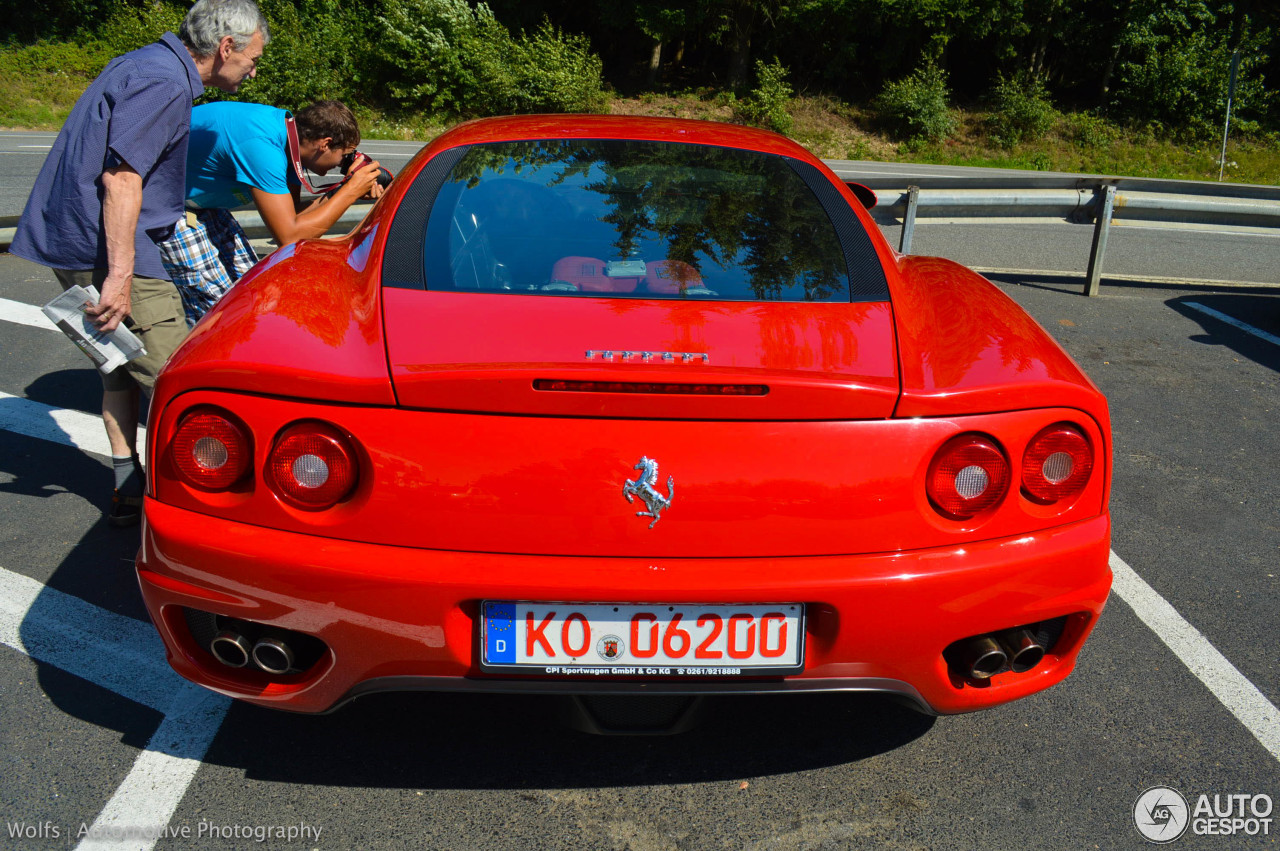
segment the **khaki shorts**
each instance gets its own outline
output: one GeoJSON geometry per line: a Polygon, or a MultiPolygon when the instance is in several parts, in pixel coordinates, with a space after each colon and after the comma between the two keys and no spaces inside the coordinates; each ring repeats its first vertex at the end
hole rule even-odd
{"type": "MultiPolygon", "coordinates": [[[[180,295],[172,282],[134,275],[131,287],[131,315],[124,323],[142,341],[147,353],[108,373],[99,372],[105,391],[128,390],[137,384],[150,397],[159,371],[187,334],[188,328],[180,295]]],[[[100,290],[107,273],[105,269],[85,270],[67,270],[53,269],[54,273],[64,290],[74,286],[94,286],[100,290]]]]}

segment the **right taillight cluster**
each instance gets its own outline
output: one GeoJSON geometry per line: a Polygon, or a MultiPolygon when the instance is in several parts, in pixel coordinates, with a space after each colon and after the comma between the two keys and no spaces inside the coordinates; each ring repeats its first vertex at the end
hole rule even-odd
{"type": "MultiPolygon", "coordinates": [[[[286,426],[275,438],[262,470],[264,483],[286,503],[303,510],[320,510],[334,506],[355,490],[360,468],[352,442],[347,435],[332,425],[316,421],[302,421],[286,426]]],[[[242,490],[252,481],[254,449],[250,431],[236,416],[218,408],[202,407],[188,412],[180,421],[170,445],[170,457],[179,479],[191,487],[210,493],[242,490]]]]}
{"type": "MultiPolygon", "coordinates": [[[[936,453],[927,470],[926,492],[933,507],[943,516],[953,520],[966,521],[992,510],[1002,502],[1012,487],[1013,471],[1005,452],[995,438],[979,433],[966,433],[950,439],[936,453]]],[[[1093,448],[1082,431],[1071,423],[1057,423],[1039,431],[1025,447],[1019,468],[1021,493],[1029,500],[1039,505],[1051,505],[1068,502],[1078,497],[1088,483],[1093,466],[1093,448]]]]}

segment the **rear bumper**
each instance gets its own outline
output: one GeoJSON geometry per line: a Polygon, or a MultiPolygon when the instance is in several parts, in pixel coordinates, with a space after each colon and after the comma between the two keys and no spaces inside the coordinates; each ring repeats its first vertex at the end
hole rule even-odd
{"type": "Polygon", "coordinates": [[[588,558],[454,552],[356,543],[285,532],[209,517],[147,499],[143,544],[137,563],[142,594],[176,671],[191,681],[241,700],[293,711],[323,712],[371,691],[404,690],[665,694],[803,691],[878,691],[894,694],[929,712],[947,714],[987,708],[1037,692],[1066,678],[1110,591],[1108,516],[1027,535],[947,548],[867,555],[754,559],[588,558]],[[493,677],[479,673],[478,604],[485,599],[708,603],[801,602],[806,604],[805,671],[793,677],[747,680],[662,680],[493,677]],[[327,649],[305,672],[274,677],[250,668],[227,668],[194,640],[182,609],[186,608],[305,633],[323,641],[327,649]],[[965,637],[1066,616],[1066,629],[1041,663],[1029,672],[1000,674],[980,684],[949,672],[942,650],[965,637]]]}

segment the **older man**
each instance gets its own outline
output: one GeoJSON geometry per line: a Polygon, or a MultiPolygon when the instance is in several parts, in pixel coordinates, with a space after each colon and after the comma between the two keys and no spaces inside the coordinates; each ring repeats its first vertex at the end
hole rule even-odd
{"type": "Polygon", "coordinates": [[[140,389],[149,395],[159,370],[187,333],[182,302],[161,261],[157,242],[168,237],[183,212],[186,159],[192,103],[209,85],[233,93],[255,70],[269,36],[266,20],[253,0],[199,0],[189,11],[177,36],[167,32],[159,41],[114,59],[81,96],[57,137],[20,220],[10,252],[51,268],[63,287],[91,284],[99,288],[100,301],[86,311],[104,333],[123,323],[140,337],[148,353],[109,374],[103,374],[103,418],[114,461],[116,488],[108,518],[113,526],[131,525],[140,519],[143,483],[136,447],[140,389]]]}

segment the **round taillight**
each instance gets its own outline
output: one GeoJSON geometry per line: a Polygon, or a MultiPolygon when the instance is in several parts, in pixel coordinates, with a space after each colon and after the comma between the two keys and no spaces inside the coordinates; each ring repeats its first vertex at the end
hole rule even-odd
{"type": "Polygon", "coordinates": [[[1089,479],[1093,464],[1093,450],[1086,437],[1076,427],[1066,423],[1059,423],[1044,429],[1033,438],[1024,453],[1022,465],[1022,488],[1029,499],[1040,504],[1050,504],[1078,496],[1083,490],[1089,479]]]}
{"type": "Polygon", "coordinates": [[[172,443],[172,456],[177,470],[182,480],[191,485],[206,490],[223,490],[237,482],[249,468],[252,452],[247,430],[228,414],[210,409],[189,413],[179,424],[172,443]]]}
{"type": "Polygon", "coordinates": [[[926,491],[935,509],[950,519],[967,520],[997,505],[1009,489],[1010,467],[1002,451],[993,439],[976,433],[954,437],[941,447],[930,464],[927,476],[926,491]]]}
{"type": "Polygon", "coordinates": [[[349,441],[337,430],[324,424],[307,422],[289,426],[278,438],[267,461],[267,479],[285,500],[301,508],[320,509],[334,505],[351,491],[357,481],[357,461],[349,441]]]}

